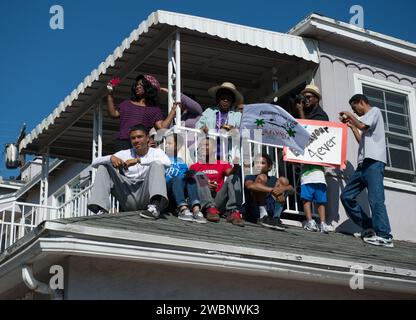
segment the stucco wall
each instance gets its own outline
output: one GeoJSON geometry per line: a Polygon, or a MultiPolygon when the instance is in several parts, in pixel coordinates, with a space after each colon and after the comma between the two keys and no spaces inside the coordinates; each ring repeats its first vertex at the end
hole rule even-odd
{"type": "Polygon", "coordinates": [[[409,298],[409,296],[392,293],[367,290],[358,291],[350,290],[348,283],[344,286],[337,286],[286,280],[281,280],[276,278],[244,275],[222,270],[214,271],[192,268],[183,268],[158,264],[101,259],[70,257],[66,277],[65,299],[204,299],[214,300],[229,299],[235,300],[254,299],[276,300],[281,299],[376,299],[409,298]]]}

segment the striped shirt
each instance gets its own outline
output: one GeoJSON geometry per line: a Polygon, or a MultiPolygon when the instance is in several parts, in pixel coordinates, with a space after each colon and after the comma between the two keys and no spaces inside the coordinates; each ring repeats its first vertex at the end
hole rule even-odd
{"type": "Polygon", "coordinates": [[[151,128],[154,127],[155,123],[161,120],[165,120],[159,107],[149,106],[144,107],[135,105],[129,100],[124,100],[117,108],[120,114],[120,131],[119,129],[118,139],[129,139],[129,128],[139,124],[143,125],[150,131],[151,128]]]}

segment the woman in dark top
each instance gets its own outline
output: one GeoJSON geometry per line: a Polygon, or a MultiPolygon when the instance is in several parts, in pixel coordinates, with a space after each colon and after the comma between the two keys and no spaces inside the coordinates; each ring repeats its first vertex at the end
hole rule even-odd
{"type": "Polygon", "coordinates": [[[154,127],[157,129],[168,128],[169,124],[169,121],[164,120],[160,107],[156,106],[158,94],[160,90],[160,85],[155,77],[148,75],[139,75],[136,79],[131,88],[131,100],[125,100],[117,106],[114,105],[113,90],[109,90],[107,98],[108,113],[113,118],[120,119],[120,127],[114,149],[115,152],[122,150],[131,148],[131,145],[129,137],[129,128],[135,125],[140,124],[144,125],[149,131],[154,127]]]}

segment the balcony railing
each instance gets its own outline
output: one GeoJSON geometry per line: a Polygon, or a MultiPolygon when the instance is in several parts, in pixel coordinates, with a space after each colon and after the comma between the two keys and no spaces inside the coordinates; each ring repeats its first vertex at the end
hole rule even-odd
{"type": "MultiPolygon", "coordinates": [[[[92,186],[88,186],[65,203],[58,207],[50,206],[42,206],[37,204],[14,201],[8,204],[3,204],[0,210],[0,252],[2,252],[26,234],[34,229],[43,221],[48,220],[82,217],[94,215],[95,214],[87,209],[87,204],[91,194],[91,190],[92,186]]],[[[237,156],[242,167],[243,181],[245,175],[253,173],[253,160],[256,154],[264,152],[270,155],[274,163],[271,174],[278,176],[283,175],[288,178],[296,191],[294,195],[288,196],[286,203],[285,213],[300,214],[301,205],[299,201],[299,171],[298,166],[283,162],[283,152],[282,147],[268,144],[261,143],[251,140],[247,140],[243,151],[240,150],[240,145],[234,146],[226,140],[232,139],[229,136],[216,133],[210,133],[209,136],[215,138],[220,138],[222,148],[227,151],[222,153],[222,160],[231,161],[237,156]]],[[[191,151],[187,154],[191,156],[193,161],[197,159],[199,136],[200,130],[179,127],[174,131],[181,132],[186,132],[184,146],[190,146],[191,151]]],[[[109,199],[110,209],[110,213],[114,213],[119,211],[119,202],[111,195],[109,199]]]]}

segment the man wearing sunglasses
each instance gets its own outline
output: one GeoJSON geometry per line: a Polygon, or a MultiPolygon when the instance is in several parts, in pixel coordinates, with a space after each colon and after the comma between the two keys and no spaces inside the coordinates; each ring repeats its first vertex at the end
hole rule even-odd
{"type": "MultiPolygon", "coordinates": [[[[304,228],[309,231],[320,231],[328,234],[329,228],[326,222],[326,217],[325,208],[327,201],[327,187],[325,177],[325,172],[323,166],[311,165],[302,165],[301,186],[301,197],[306,218],[306,222],[304,228]],[[317,205],[320,218],[320,226],[318,226],[312,218],[312,204],[314,201],[317,205]]],[[[302,119],[325,121],[329,121],[329,117],[320,105],[321,95],[319,88],[313,85],[307,85],[301,93],[304,98],[301,102],[296,104],[296,108],[298,112],[298,117],[302,119]]]]}

